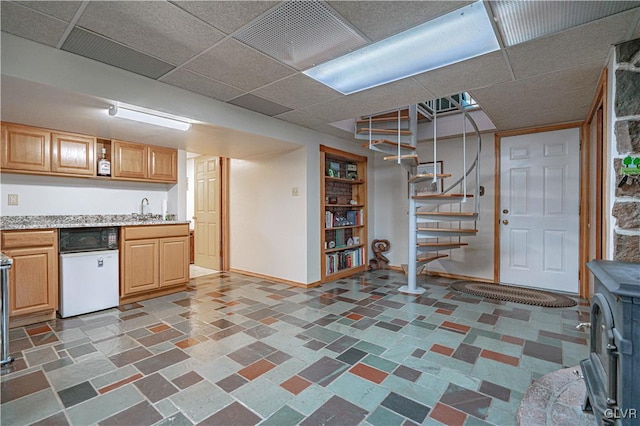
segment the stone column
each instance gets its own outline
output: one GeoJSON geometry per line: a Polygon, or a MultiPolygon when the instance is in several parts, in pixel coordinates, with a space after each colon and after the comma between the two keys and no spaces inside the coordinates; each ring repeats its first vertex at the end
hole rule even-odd
{"type": "Polygon", "coordinates": [[[616,172],[615,193],[615,200],[611,214],[617,219],[614,229],[614,259],[618,261],[631,262],[640,262],[640,175],[636,180],[628,179],[626,184],[617,187],[622,178],[620,170],[623,166],[622,159],[628,155],[634,157],[640,157],[640,38],[616,46],[616,58],[614,79],[615,91],[613,124],[615,133],[615,144],[618,156],[614,160],[614,167],[616,172]]]}

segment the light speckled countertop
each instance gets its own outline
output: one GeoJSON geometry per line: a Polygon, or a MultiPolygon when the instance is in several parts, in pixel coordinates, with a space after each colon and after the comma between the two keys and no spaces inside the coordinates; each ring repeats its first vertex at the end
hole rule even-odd
{"type": "Polygon", "coordinates": [[[185,224],[189,221],[166,220],[162,220],[160,215],[150,215],[143,218],[141,215],[131,214],[125,215],[51,215],[29,216],[4,216],[0,218],[0,229],[5,230],[60,228],[95,227],[116,226],[153,225],[185,224]]]}

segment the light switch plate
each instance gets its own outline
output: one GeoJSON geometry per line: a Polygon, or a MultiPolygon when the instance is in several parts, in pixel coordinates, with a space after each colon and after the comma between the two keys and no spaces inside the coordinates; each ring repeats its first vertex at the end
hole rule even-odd
{"type": "Polygon", "coordinates": [[[11,206],[17,206],[18,204],[18,194],[8,194],[8,205],[11,206]]]}
{"type": "Polygon", "coordinates": [[[298,187],[292,187],[292,196],[297,196],[299,195],[299,191],[298,187]]]}

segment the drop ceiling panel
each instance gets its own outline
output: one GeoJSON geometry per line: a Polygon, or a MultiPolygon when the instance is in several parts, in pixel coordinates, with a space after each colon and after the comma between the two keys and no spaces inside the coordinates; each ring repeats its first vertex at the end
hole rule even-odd
{"type": "Polygon", "coordinates": [[[606,18],[552,35],[511,47],[506,49],[513,70],[517,79],[527,77],[598,60],[604,61],[607,56],[611,46],[625,39],[629,29],[634,22],[638,10],[632,10],[606,18]]]}
{"type": "Polygon", "coordinates": [[[230,85],[247,90],[252,90],[295,73],[293,69],[289,68],[233,39],[227,39],[187,64],[186,68],[230,85]]]}
{"type": "Polygon", "coordinates": [[[297,110],[293,110],[276,116],[276,118],[295,124],[305,127],[319,126],[325,123],[324,121],[319,119],[313,115],[297,110]]]}
{"type": "Polygon", "coordinates": [[[184,69],[178,69],[160,78],[162,82],[197,93],[222,101],[226,101],[234,98],[244,93],[241,90],[217,81],[184,69]]]}
{"type": "Polygon", "coordinates": [[[18,1],[17,3],[30,8],[65,21],[70,22],[82,3],[81,1],[18,1]]]}
{"type": "MultiPolygon", "coordinates": [[[[368,109],[367,113],[374,113],[402,107],[431,99],[435,96],[412,78],[408,78],[383,85],[361,92],[349,96],[351,99],[366,105],[368,109]]],[[[353,118],[357,116],[343,116],[342,119],[353,118]]]]}
{"type": "Polygon", "coordinates": [[[175,66],[139,52],[128,47],[85,30],[76,27],[71,32],[60,49],[82,56],[154,79],[158,78],[174,68],[175,66]]]}
{"type": "Polygon", "coordinates": [[[280,2],[274,1],[175,1],[173,3],[225,33],[230,34],[242,27],[244,25],[278,4],[280,2]]]}
{"type": "Polygon", "coordinates": [[[501,52],[494,52],[421,74],[414,76],[414,79],[420,83],[437,97],[441,97],[460,92],[493,85],[512,80],[510,72],[501,52]]]}
{"type": "Polygon", "coordinates": [[[331,6],[372,41],[377,41],[408,29],[464,6],[473,2],[465,1],[328,1],[331,6]]]}
{"type": "Polygon", "coordinates": [[[481,89],[471,91],[472,96],[477,100],[497,127],[502,130],[583,119],[594,94],[597,83],[604,64],[598,61],[558,72],[516,81],[508,82],[481,89]],[[516,126],[516,122],[522,123],[516,126]]]}
{"type": "Polygon", "coordinates": [[[259,113],[270,116],[274,116],[289,111],[292,109],[263,98],[261,98],[252,94],[246,94],[230,101],[228,103],[259,113]]]}
{"type": "Polygon", "coordinates": [[[302,111],[328,123],[330,123],[348,118],[354,118],[369,113],[376,112],[370,106],[363,104],[362,99],[354,98],[351,96],[343,96],[345,97],[338,98],[316,105],[302,109],[302,111]]]}
{"type": "Polygon", "coordinates": [[[334,98],[341,97],[340,93],[330,88],[303,74],[299,73],[259,89],[253,92],[254,94],[294,109],[306,107],[327,101],[334,98]]]}
{"type": "Polygon", "coordinates": [[[65,22],[48,16],[20,5],[4,1],[2,1],[0,6],[1,22],[1,29],[6,32],[44,44],[55,47],[69,25],[65,22]]]}
{"type": "Polygon", "coordinates": [[[191,58],[223,38],[224,34],[172,4],[165,2],[127,1],[120,1],[108,2],[90,2],[80,18],[77,25],[108,37],[144,53],[174,64],[179,64],[191,58]]]}

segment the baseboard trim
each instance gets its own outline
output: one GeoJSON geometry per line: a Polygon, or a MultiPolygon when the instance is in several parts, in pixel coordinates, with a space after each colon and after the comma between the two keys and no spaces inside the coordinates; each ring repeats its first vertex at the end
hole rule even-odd
{"type": "Polygon", "coordinates": [[[230,268],[229,271],[235,273],[252,277],[257,278],[263,279],[293,286],[303,288],[311,288],[319,286],[321,283],[319,280],[313,283],[307,284],[302,283],[271,276],[248,271],[232,268],[230,268]]]}
{"type": "MultiPolygon", "coordinates": [[[[461,280],[466,280],[485,283],[496,284],[493,280],[485,278],[481,278],[477,277],[450,273],[435,271],[428,271],[425,267],[422,272],[418,275],[428,275],[445,278],[461,280]]],[[[400,272],[404,274],[404,271],[401,266],[393,265],[389,265],[389,269],[395,271],[400,272]]]]}

